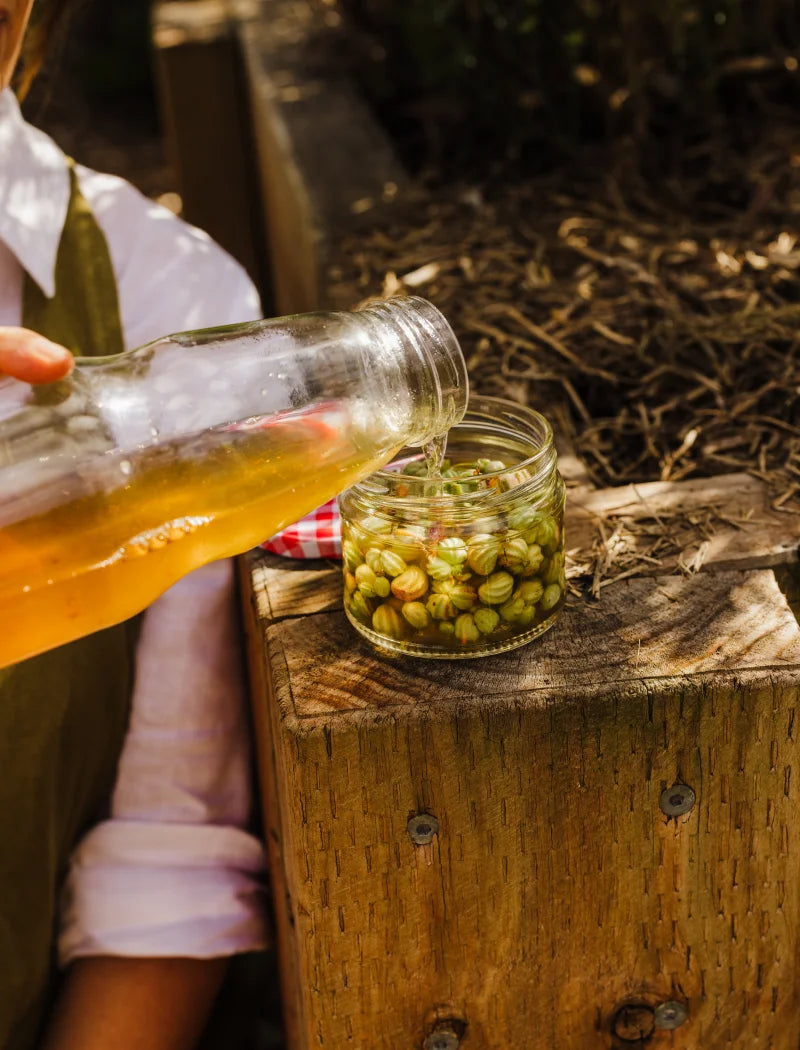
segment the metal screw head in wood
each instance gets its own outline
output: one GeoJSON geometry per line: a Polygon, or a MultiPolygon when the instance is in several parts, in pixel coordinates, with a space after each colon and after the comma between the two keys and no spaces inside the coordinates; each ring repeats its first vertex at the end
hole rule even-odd
{"type": "Polygon", "coordinates": [[[457,1050],[460,1044],[460,1038],[453,1028],[448,1026],[436,1029],[427,1036],[423,1045],[425,1050],[457,1050]]]}
{"type": "Polygon", "coordinates": [[[693,789],[685,784],[677,783],[667,788],[660,795],[659,804],[662,811],[669,817],[675,817],[689,812],[694,806],[696,799],[696,795],[693,789]]]}
{"type": "Polygon", "coordinates": [[[672,1030],[676,1029],[682,1025],[688,1020],[689,1016],[688,1010],[685,1004],[679,1001],[667,1001],[660,1004],[655,1008],[654,1015],[654,1022],[655,1028],[665,1030],[672,1030]]]}
{"type": "Polygon", "coordinates": [[[655,1027],[653,1008],[646,1004],[636,1003],[627,1003],[620,1007],[614,1016],[611,1026],[613,1034],[623,1042],[637,1043],[652,1036],[655,1027]]]}
{"type": "MultiPolygon", "coordinates": [[[[429,844],[438,832],[439,828],[438,820],[430,814],[426,813],[422,813],[414,816],[408,821],[407,828],[410,837],[413,843],[419,846],[429,844]]],[[[438,1046],[432,1050],[441,1050],[438,1046]]],[[[448,1050],[448,1048],[443,1046],[442,1050],[448,1050]]],[[[426,1050],[428,1050],[427,1043],[426,1050]]]]}

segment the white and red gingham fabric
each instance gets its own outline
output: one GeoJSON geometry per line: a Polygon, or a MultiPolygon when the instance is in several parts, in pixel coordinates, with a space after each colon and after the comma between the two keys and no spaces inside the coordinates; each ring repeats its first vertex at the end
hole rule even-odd
{"type": "Polygon", "coordinates": [[[336,500],[331,500],[261,544],[262,549],[291,558],[341,558],[341,533],[339,513],[336,500]]]}

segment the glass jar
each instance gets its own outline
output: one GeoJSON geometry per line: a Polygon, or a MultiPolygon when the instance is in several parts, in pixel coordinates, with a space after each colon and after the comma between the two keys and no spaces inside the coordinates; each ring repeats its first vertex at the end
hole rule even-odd
{"type": "Polygon", "coordinates": [[[133,616],[182,575],[209,561],[243,552],[387,463],[405,445],[420,445],[446,430],[463,416],[467,400],[467,375],[457,340],[442,314],[427,301],[413,297],[374,303],[357,312],[314,313],[169,336],[117,357],[80,360],[70,378],[41,388],[10,380],[0,380],[0,667],[133,616]]]}
{"type": "Polygon", "coordinates": [[[559,474],[551,427],[541,414],[499,398],[471,398],[465,418],[448,432],[445,466],[440,477],[428,477],[425,458],[407,449],[391,465],[350,488],[339,497],[343,547],[344,606],[347,617],[359,633],[380,649],[427,658],[469,658],[505,651],[527,643],[551,627],[564,604],[566,588],[564,554],[564,484],[559,474]]]}

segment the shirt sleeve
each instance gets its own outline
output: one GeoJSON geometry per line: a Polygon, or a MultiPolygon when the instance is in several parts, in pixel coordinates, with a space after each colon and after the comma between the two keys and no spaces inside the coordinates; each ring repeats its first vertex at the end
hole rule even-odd
{"type": "Polygon", "coordinates": [[[88,955],[216,957],[259,948],[266,944],[262,880],[265,864],[263,845],[245,830],[250,813],[250,749],[234,601],[232,561],[210,563],[184,578],[149,607],[144,617],[138,650],[131,720],[120,762],[109,818],[91,829],[73,853],[62,900],[59,952],[61,964],[88,955]]]}
{"type": "MultiPolygon", "coordinates": [[[[264,855],[260,842],[245,830],[250,810],[250,754],[239,658],[240,647],[233,595],[232,562],[205,565],[172,587],[145,612],[138,648],[131,720],[121,759],[109,818],[93,828],[74,851],[64,891],[59,942],[61,963],[89,954],[212,957],[260,948],[265,942],[262,886],[264,855]]],[[[123,179],[78,166],[81,188],[106,236],[115,273],[126,347],[136,347],[168,333],[256,319],[261,316],[258,294],[243,268],[206,235],[147,198],[123,179]]]]}
{"type": "Polygon", "coordinates": [[[188,224],[157,203],[148,199],[122,178],[78,166],[81,189],[106,237],[117,282],[120,311],[126,347],[133,348],[170,333],[254,320],[262,316],[258,293],[243,267],[201,230],[188,224]]]}

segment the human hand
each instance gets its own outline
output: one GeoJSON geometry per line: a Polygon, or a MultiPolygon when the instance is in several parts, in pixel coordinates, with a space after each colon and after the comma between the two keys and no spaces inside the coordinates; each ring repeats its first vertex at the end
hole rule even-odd
{"type": "Polygon", "coordinates": [[[72,354],[65,348],[28,329],[20,327],[0,327],[0,377],[6,375],[29,383],[36,384],[52,382],[66,377],[73,370],[74,362],[72,354]]]}

